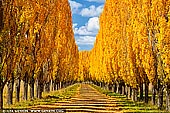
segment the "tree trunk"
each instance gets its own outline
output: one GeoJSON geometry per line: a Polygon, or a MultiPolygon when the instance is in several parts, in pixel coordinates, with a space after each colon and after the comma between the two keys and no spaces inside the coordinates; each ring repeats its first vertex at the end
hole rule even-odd
{"type": "Polygon", "coordinates": [[[37,96],[36,94],[37,98],[41,99],[42,97],[43,88],[43,84],[40,83],[40,80],[37,80],[36,87],[36,92],[37,96]]]}
{"type": "Polygon", "coordinates": [[[140,101],[143,101],[143,83],[141,83],[139,87],[140,87],[140,101]]]}
{"type": "Polygon", "coordinates": [[[62,82],[60,82],[59,89],[63,88],[62,87],[62,82]]]}
{"type": "Polygon", "coordinates": [[[41,66],[40,72],[38,76],[37,81],[38,82],[37,85],[38,85],[37,88],[38,88],[37,91],[37,96],[40,100],[42,97],[42,93],[44,88],[43,81],[43,68],[41,66]]]}
{"type": "Polygon", "coordinates": [[[60,86],[60,82],[57,83],[58,90],[61,89],[60,86]]]}
{"type": "Polygon", "coordinates": [[[56,90],[59,90],[60,88],[60,83],[58,81],[56,84],[56,90]]]}
{"type": "MultiPolygon", "coordinates": [[[[67,86],[70,86],[70,81],[68,81],[67,84],[67,86]]],[[[90,83],[91,82],[87,83],[90,84],[90,83]]]]}
{"type": "Polygon", "coordinates": [[[116,93],[117,88],[117,84],[115,82],[114,84],[114,93],[116,93]]]}
{"type": "Polygon", "coordinates": [[[26,71],[24,79],[24,100],[27,100],[28,98],[28,73],[26,71]]]}
{"type": "MultiPolygon", "coordinates": [[[[97,80],[96,84],[97,82],[97,86],[100,86],[100,84],[97,80]]],[[[91,84],[91,81],[90,82],[91,84]]]]}
{"type": "Polygon", "coordinates": [[[132,93],[131,97],[132,101],[135,101],[135,91],[133,87],[132,89],[132,93]]]}
{"type": "Polygon", "coordinates": [[[12,77],[10,81],[9,81],[7,85],[8,87],[8,93],[7,104],[9,105],[13,104],[13,92],[14,80],[14,76],[12,74],[12,77]]]}
{"type": "Polygon", "coordinates": [[[114,92],[116,92],[115,89],[116,91],[116,87],[115,83],[113,83],[112,88],[112,92],[116,93],[114,92]]]}
{"type": "Polygon", "coordinates": [[[136,102],[137,100],[137,89],[133,88],[132,89],[132,101],[136,102]]]}
{"type": "Polygon", "coordinates": [[[50,92],[50,85],[51,85],[49,81],[48,84],[48,90],[47,88],[48,91],[46,92],[50,92]]]}
{"type": "Polygon", "coordinates": [[[0,82],[0,110],[4,109],[3,108],[3,91],[4,87],[0,82]]]}
{"type": "Polygon", "coordinates": [[[20,83],[21,81],[20,76],[17,80],[16,85],[16,102],[19,102],[20,100],[20,85],[21,87],[20,83]]]}
{"type": "Polygon", "coordinates": [[[56,91],[57,88],[56,83],[57,82],[53,81],[52,86],[53,91],[56,91]]]}
{"type": "Polygon", "coordinates": [[[170,111],[170,90],[168,85],[166,85],[166,110],[169,111],[170,111]]]}
{"type": "Polygon", "coordinates": [[[100,82],[100,87],[102,87],[102,82],[100,82]]]}
{"type": "Polygon", "coordinates": [[[105,84],[106,83],[102,82],[102,88],[105,89],[105,84]]]}
{"type": "Polygon", "coordinates": [[[30,80],[30,98],[33,99],[34,99],[34,82],[35,84],[34,76],[34,72],[32,72],[32,76],[30,80]]]}
{"type": "Polygon", "coordinates": [[[106,83],[106,90],[109,90],[109,83],[106,83]]]}
{"type": "Polygon", "coordinates": [[[119,89],[118,87],[119,93],[120,94],[122,94],[122,83],[119,83],[119,89]]]}
{"type": "Polygon", "coordinates": [[[119,93],[119,86],[120,88],[119,83],[117,83],[116,87],[117,85],[116,92],[117,93],[119,93]]]}
{"type": "Polygon", "coordinates": [[[58,81],[55,85],[57,91],[58,89],[59,91],[59,85],[58,81]]]}
{"type": "Polygon", "coordinates": [[[28,81],[24,81],[24,100],[27,100],[28,98],[28,81]]]}
{"type": "MultiPolygon", "coordinates": [[[[68,82],[66,80],[65,85],[65,89],[68,85],[68,82]]],[[[88,82],[87,83],[88,85],[88,82]]]]}
{"type": "MultiPolygon", "coordinates": [[[[67,86],[70,86],[70,81],[68,81],[67,84],[67,86]]],[[[87,83],[90,84],[90,83],[91,82],[87,83]]]]}
{"type": "Polygon", "coordinates": [[[148,103],[148,93],[149,87],[149,83],[145,82],[145,103],[148,103]]]}
{"type": "Polygon", "coordinates": [[[38,88],[37,92],[38,90],[37,94],[37,98],[40,99],[41,97],[41,87],[39,83],[38,84],[38,88]]]}
{"type": "Polygon", "coordinates": [[[126,94],[125,89],[125,84],[123,84],[122,87],[122,95],[125,95],[126,94]]]}
{"type": "Polygon", "coordinates": [[[45,92],[50,92],[50,82],[46,82],[48,83],[45,83],[45,92]]]}
{"type": "Polygon", "coordinates": [[[37,82],[39,82],[37,78],[36,83],[36,98],[40,97],[39,96],[38,94],[39,90],[38,92],[39,88],[39,83],[37,82]]]}
{"type": "Polygon", "coordinates": [[[109,87],[109,91],[112,91],[112,84],[110,82],[109,87]]]}
{"type": "Polygon", "coordinates": [[[129,94],[128,89],[128,85],[125,85],[125,86],[126,98],[128,98],[128,92],[129,94]]]}
{"type": "MultiPolygon", "coordinates": [[[[68,85],[68,82],[66,80],[65,85],[65,89],[68,85]]],[[[89,82],[85,83],[88,84],[88,83],[89,82]]]]}
{"type": "Polygon", "coordinates": [[[61,87],[61,88],[65,88],[64,87],[65,82],[62,82],[61,87]]]}
{"type": "Polygon", "coordinates": [[[123,84],[122,87],[122,95],[125,95],[125,88],[123,84]]]}
{"type": "Polygon", "coordinates": [[[105,88],[105,84],[106,83],[102,82],[102,88],[105,88]]]}
{"type": "Polygon", "coordinates": [[[132,89],[130,85],[128,88],[128,99],[130,99],[132,94],[132,89]]]}
{"type": "MultiPolygon", "coordinates": [[[[0,110],[4,109],[3,108],[3,91],[4,87],[3,80],[2,76],[0,74],[0,110]]],[[[1,17],[0,22],[0,33],[2,31],[3,27],[3,15],[4,17],[3,12],[3,7],[2,0],[0,0],[0,19],[1,17]]],[[[0,59],[1,61],[2,57],[0,54],[0,59]]]]}
{"type": "Polygon", "coordinates": [[[61,83],[61,88],[64,88],[64,83],[66,82],[61,82],[62,84],[61,83]]]}
{"type": "Polygon", "coordinates": [[[53,82],[54,81],[50,80],[50,91],[53,91],[52,87],[53,89],[53,82]]]}
{"type": "Polygon", "coordinates": [[[155,105],[156,103],[156,98],[155,100],[156,96],[156,89],[155,85],[152,85],[152,105],[155,105]]]}
{"type": "Polygon", "coordinates": [[[145,90],[144,88],[145,92],[145,103],[148,103],[148,97],[149,85],[149,80],[146,74],[145,75],[144,82],[145,90]]]}
{"type": "Polygon", "coordinates": [[[58,90],[58,83],[56,81],[54,85],[53,83],[54,87],[53,85],[54,88],[54,92],[56,90],[58,90]]]}
{"type": "Polygon", "coordinates": [[[3,6],[2,1],[4,0],[0,0],[0,33],[1,31],[2,30],[4,25],[3,24],[3,6]]]}
{"type": "Polygon", "coordinates": [[[63,82],[63,88],[66,88],[66,82],[67,81],[63,82]]]}
{"type": "Polygon", "coordinates": [[[158,80],[158,109],[162,109],[163,103],[163,87],[160,82],[160,80],[158,80]]]}
{"type": "Polygon", "coordinates": [[[42,98],[42,94],[43,90],[44,87],[42,83],[40,83],[39,86],[38,95],[40,96],[37,98],[41,99],[42,98]]]}

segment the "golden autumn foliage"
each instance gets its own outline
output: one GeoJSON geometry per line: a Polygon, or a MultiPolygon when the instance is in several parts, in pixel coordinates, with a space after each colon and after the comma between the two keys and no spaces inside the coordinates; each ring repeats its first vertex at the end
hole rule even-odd
{"type": "MultiPolygon", "coordinates": [[[[6,0],[8,1],[3,1],[3,5],[0,0],[0,13],[1,11],[3,21],[1,21],[0,25],[3,25],[0,32],[0,82],[2,87],[0,87],[0,93],[3,94],[3,87],[6,83],[10,81],[12,76],[15,76],[16,79],[23,79],[24,83],[28,85],[28,82],[34,90],[34,80],[38,81],[38,91],[42,92],[41,86],[51,81],[58,82],[67,82],[76,81],[78,76],[78,48],[75,42],[72,26],[72,18],[71,9],[68,0],[36,0],[38,1],[30,0],[25,1],[21,0],[6,0]]],[[[0,110],[3,104],[1,97],[0,100],[0,110]]],[[[41,99],[41,93],[39,97],[41,99]]]]}
{"type": "Polygon", "coordinates": [[[89,65],[90,67],[89,60],[90,62],[89,58],[90,52],[88,51],[79,51],[79,68],[78,77],[78,81],[85,81],[90,80],[90,79],[89,67],[90,69],[89,65]]]}
{"type": "Polygon", "coordinates": [[[94,47],[91,51],[90,58],[90,73],[93,79],[96,80],[107,82],[123,80],[132,87],[137,88],[140,82],[144,82],[148,79],[153,85],[157,80],[157,78],[162,77],[161,73],[159,69],[164,70],[166,77],[165,76],[166,83],[169,79],[169,60],[168,56],[169,52],[169,46],[170,42],[169,37],[169,0],[165,1],[165,0],[132,0],[116,0],[118,1],[107,0],[105,4],[104,9],[100,17],[100,29],[95,41],[94,47]],[[162,62],[162,64],[158,65],[158,61],[162,62]]]}

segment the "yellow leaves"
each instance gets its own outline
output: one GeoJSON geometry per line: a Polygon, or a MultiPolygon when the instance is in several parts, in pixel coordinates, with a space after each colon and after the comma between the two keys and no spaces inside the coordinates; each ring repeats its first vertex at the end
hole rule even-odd
{"type": "Polygon", "coordinates": [[[73,31],[71,25],[72,21],[71,12],[68,0],[63,1],[59,0],[56,2],[51,3],[49,0],[45,1],[41,0],[39,1],[29,0],[23,1],[25,0],[18,0],[12,1],[9,5],[4,0],[4,24],[3,35],[8,34],[2,38],[0,35],[0,41],[8,42],[1,46],[5,48],[2,54],[3,57],[0,66],[4,63],[5,64],[3,68],[4,73],[1,72],[0,75],[3,74],[3,76],[7,75],[5,70],[9,67],[11,72],[16,69],[15,63],[17,63],[21,66],[23,75],[26,72],[31,73],[33,70],[36,78],[38,76],[41,69],[48,64],[48,68],[49,72],[48,73],[44,72],[47,77],[52,75],[54,79],[56,74],[63,80],[67,80],[68,77],[70,81],[77,78],[78,68],[78,48],[73,37],[74,36],[73,31]],[[6,56],[10,56],[7,59],[6,56]],[[57,16],[60,15],[60,18],[57,16]]]}
{"type": "MultiPolygon", "coordinates": [[[[168,43],[168,38],[170,34],[168,34],[168,26],[170,22],[166,22],[166,20],[162,13],[164,9],[162,5],[161,1],[157,0],[153,1],[145,0],[143,2],[139,1],[140,2],[132,1],[126,2],[118,0],[117,2],[106,1],[103,12],[100,17],[100,29],[95,41],[94,47],[91,52],[90,63],[91,67],[90,68],[90,72],[94,78],[103,79],[108,82],[109,76],[113,76],[111,77],[114,78],[122,77],[127,82],[130,78],[134,80],[129,82],[134,86],[138,84],[136,80],[138,74],[137,69],[140,73],[140,76],[143,77],[142,74],[146,73],[150,81],[153,82],[156,75],[155,68],[156,61],[155,56],[159,50],[159,52],[161,55],[170,49],[164,45],[168,43]],[[138,68],[141,68],[142,71],[139,71],[138,68]],[[123,77],[127,75],[130,77],[123,77]],[[110,74],[111,71],[114,74],[110,74]],[[121,7],[126,6],[127,8],[121,7]]],[[[162,61],[166,63],[165,67],[170,59],[162,61]]],[[[167,73],[169,73],[168,69],[165,69],[167,73]]],[[[164,55],[168,57],[168,54],[164,55]]]]}
{"type": "Polygon", "coordinates": [[[34,34],[39,33],[39,31],[42,25],[38,23],[36,23],[34,27],[34,34]]]}
{"type": "Polygon", "coordinates": [[[89,52],[87,51],[80,51],[79,54],[79,75],[81,78],[81,80],[85,80],[89,78],[90,73],[89,72],[90,68],[90,64],[89,59],[90,61],[89,56],[89,52]]]}
{"type": "Polygon", "coordinates": [[[140,32],[141,36],[146,37],[147,37],[147,28],[142,24],[141,28],[140,29],[141,31],[140,32]]]}
{"type": "Polygon", "coordinates": [[[25,20],[25,15],[23,13],[20,18],[20,23],[23,23],[25,20]]]}
{"type": "Polygon", "coordinates": [[[167,50],[169,49],[165,47],[163,52],[162,53],[162,57],[164,69],[165,72],[168,76],[170,73],[170,60],[169,53],[170,55],[170,50],[167,50]]]}

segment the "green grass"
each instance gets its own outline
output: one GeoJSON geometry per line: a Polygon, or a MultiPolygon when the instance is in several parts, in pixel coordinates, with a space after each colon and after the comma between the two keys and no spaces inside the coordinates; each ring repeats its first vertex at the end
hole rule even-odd
{"type": "Polygon", "coordinates": [[[44,92],[43,94],[43,98],[42,99],[38,99],[23,101],[15,103],[14,104],[9,106],[5,105],[4,108],[9,109],[9,108],[20,109],[31,108],[32,106],[41,105],[50,105],[55,103],[59,101],[66,101],[66,100],[71,98],[71,96],[75,95],[78,88],[79,86],[80,88],[80,84],[75,84],[73,85],[72,85],[68,87],[57,91],[53,91],[49,93],[44,92]]]}
{"type": "Polygon", "coordinates": [[[157,107],[150,104],[151,103],[147,104],[143,102],[133,102],[132,100],[125,98],[127,97],[116,93],[114,93],[112,92],[104,89],[98,86],[92,84],[92,88],[93,87],[99,91],[100,92],[114,99],[116,104],[117,104],[117,106],[119,109],[120,110],[125,113],[143,113],[141,112],[146,113],[167,113],[167,111],[160,110],[159,111],[157,107]]]}

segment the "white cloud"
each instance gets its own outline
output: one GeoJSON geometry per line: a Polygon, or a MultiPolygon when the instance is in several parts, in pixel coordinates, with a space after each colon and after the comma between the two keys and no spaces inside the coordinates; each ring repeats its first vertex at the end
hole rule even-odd
{"type": "Polygon", "coordinates": [[[83,8],[80,13],[80,15],[86,17],[90,17],[99,16],[101,13],[103,9],[103,5],[101,5],[97,7],[93,5],[92,5],[87,8],[83,8]]]}
{"type": "Polygon", "coordinates": [[[87,26],[82,26],[79,28],[74,28],[74,34],[77,35],[94,35],[96,34],[87,30],[87,26]]]}
{"type": "Polygon", "coordinates": [[[77,23],[73,23],[73,30],[78,24],[77,23]]]}
{"type": "Polygon", "coordinates": [[[92,19],[91,17],[85,25],[78,28],[76,22],[74,25],[73,23],[74,30],[74,34],[77,35],[91,35],[89,36],[96,35],[98,33],[99,25],[99,18],[97,17],[92,17],[92,19]]]}
{"type": "Polygon", "coordinates": [[[69,0],[69,1],[73,15],[74,14],[79,12],[79,7],[80,9],[83,5],[82,4],[75,1],[69,0]]]}
{"type": "Polygon", "coordinates": [[[97,31],[98,33],[99,25],[99,18],[97,17],[92,17],[94,18],[90,18],[87,24],[87,27],[88,31],[91,31],[94,32],[92,31],[96,32],[97,31]]]}
{"type": "Polygon", "coordinates": [[[77,24],[78,23],[75,23],[73,24],[75,37],[76,41],[77,44],[80,45],[91,45],[91,47],[94,43],[96,36],[97,32],[98,34],[99,26],[99,18],[97,17],[91,17],[93,18],[89,18],[88,22],[83,26],[78,27],[77,24]]]}
{"type": "Polygon", "coordinates": [[[104,3],[106,1],[104,0],[85,0],[91,2],[104,3]]]}
{"type": "Polygon", "coordinates": [[[80,45],[93,45],[95,40],[95,36],[79,36],[76,41],[77,44],[80,45]]]}

